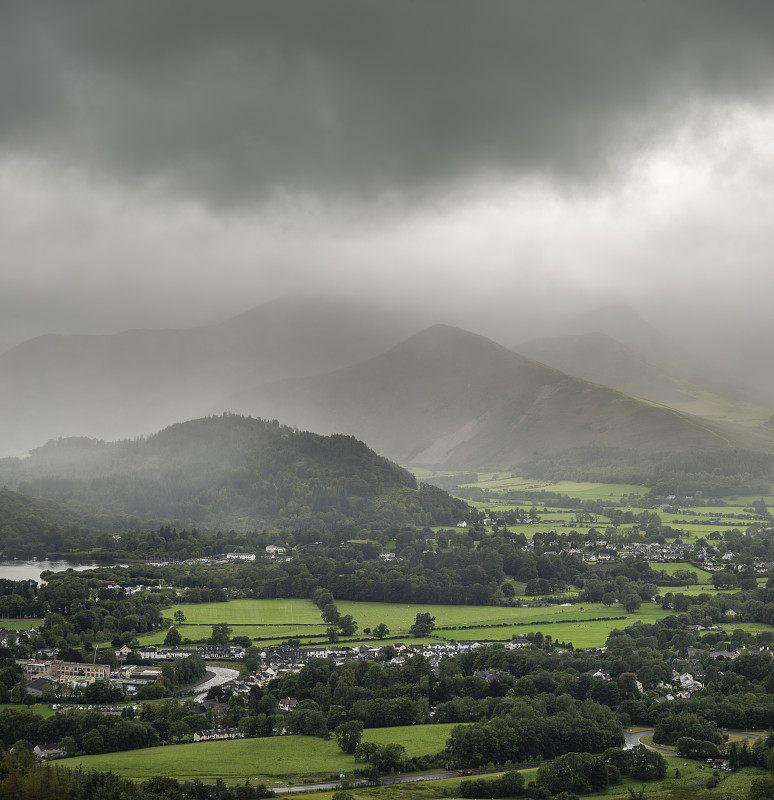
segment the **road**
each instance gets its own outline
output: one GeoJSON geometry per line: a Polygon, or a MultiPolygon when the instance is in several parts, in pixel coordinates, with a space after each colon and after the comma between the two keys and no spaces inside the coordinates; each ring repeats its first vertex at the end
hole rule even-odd
{"type": "MultiPolygon", "coordinates": [[[[666,756],[673,756],[677,754],[673,751],[647,744],[641,741],[641,738],[654,732],[653,727],[633,732],[624,732],[625,740],[624,749],[631,749],[636,746],[642,744],[649,749],[666,756]]],[[[457,777],[457,771],[449,771],[421,775],[396,776],[382,780],[382,784],[405,783],[453,778],[457,777]]],[[[318,790],[340,789],[340,781],[312,784],[306,784],[274,788],[275,793],[288,793],[318,790]]],[[[746,731],[724,730],[725,733],[743,736],[751,739],[755,739],[762,734],[746,731]]],[[[502,768],[477,770],[475,776],[482,775],[489,773],[502,772],[502,768]]],[[[522,764],[517,768],[522,769],[537,766],[537,764],[522,764]]]]}
{"type": "Polygon", "coordinates": [[[222,685],[228,681],[237,678],[240,673],[236,670],[222,667],[212,666],[207,666],[207,672],[215,675],[196,687],[199,691],[195,698],[196,702],[201,702],[206,696],[208,690],[214,686],[222,685]]]}
{"type": "MultiPolygon", "coordinates": [[[[407,783],[457,777],[457,771],[428,774],[420,776],[397,776],[386,778],[382,780],[382,785],[397,783],[407,783]]],[[[316,790],[327,790],[340,788],[340,781],[323,783],[298,785],[283,787],[274,787],[273,790],[277,793],[286,793],[316,790]]],[[[357,785],[367,785],[364,783],[357,785]]]]}
{"type": "Polygon", "coordinates": [[[661,753],[663,755],[674,755],[674,751],[661,748],[657,746],[649,745],[641,741],[642,737],[654,733],[654,728],[640,730],[636,732],[624,731],[625,743],[623,749],[628,750],[642,744],[650,750],[661,753]]]}
{"type": "MultiPolygon", "coordinates": [[[[672,756],[676,755],[674,750],[663,748],[656,745],[648,745],[641,741],[641,737],[654,733],[654,728],[649,728],[640,730],[636,732],[624,732],[625,740],[624,749],[631,749],[637,745],[642,744],[649,749],[660,753],[667,756],[672,756]]],[[[723,734],[734,735],[754,740],[765,733],[763,732],[757,732],[723,729],[723,734]]]]}
{"type": "MultiPolygon", "coordinates": [[[[389,777],[381,779],[381,785],[397,783],[408,783],[454,778],[458,777],[457,771],[445,771],[436,773],[431,773],[420,775],[397,775],[393,777],[389,777]]],[[[296,785],[292,786],[273,788],[276,793],[284,793],[314,790],[340,789],[340,781],[323,783],[296,785]]],[[[473,777],[477,777],[491,773],[500,773],[506,771],[503,767],[498,768],[476,770],[473,777]]],[[[515,768],[522,769],[539,766],[537,763],[519,765],[515,768]]],[[[364,782],[357,785],[366,786],[364,782]]]]}

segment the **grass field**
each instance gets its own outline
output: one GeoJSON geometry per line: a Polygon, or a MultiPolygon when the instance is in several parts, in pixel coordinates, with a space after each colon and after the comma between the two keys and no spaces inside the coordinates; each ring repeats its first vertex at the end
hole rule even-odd
{"type": "Polygon", "coordinates": [[[478,473],[479,482],[462,484],[467,488],[475,488],[488,489],[491,494],[515,491],[530,492],[539,492],[543,491],[563,494],[575,498],[600,500],[613,498],[617,499],[626,494],[635,494],[642,495],[647,494],[648,488],[637,485],[563,481],[555,482],[543,481],[515,476],[509,476],[502,473],[478,473]]]}
{"type": "MultiPolygon", "coordinates": [[[[311,626],[273,625],[264,626],[256,625],[245,625],[238,623],[229,623],[232,627],[232,636],[248,636],[259,644],[271,645],[301,635],[308,636],[314,634],[316,638],[309,641],[325,640],[327,626],[323,624],[311,626]]],[[[208,638],[211,633],[211,623],[194,625],[186,622],[181,626],[177,626],[184,638],[189,638],[192,642],[208,638]]],[[[164,629],[139,636],[142,644],[147,645],[153,644],[158,645],[163,643],[168,630],[164,629]]]]}
{"type": "MultiPolygon", "coordinates": [[[[668,774],[664,779],[644,784],[630,778],[623,778],[620,784],[608,787],[604,792],[582,795],[583,800],[629,800],[629,788],[638,793],[642,786],[647,800],[736,800],[747,797],[751,783],[756,778],[769,773],[755,768],[747,768],[735,773],[724,773],[721,783],[713,789],[706,788],[705,784],[710,772],[699,769],[697,762],[689,762],[689,767],[684,767],[684,759],[668,758],[668,774]],[[680,778],[675,777],[675,768],[680,770],[680,778]]],[[[458,797],[459,778],[445,780],[408,783],[356,789],[352,792],[354,800],[435,800],[435,798],[458,797]]],[[[522,771],[527,783],[534,780],[537,770],[531,769],[522,771]]],[[[333,792],[315,794],[316,800],[331,800],[333,792]]],[[[485,776],[491,778],[499,777],[502,773],[485,776]]]]}
{"type": "MultiPolygon", "coordinates": [[[[552,482],[499,473],[478,473],[478,482],[461,484],[466,488],[479,488],[488,492],[486,500],[467,501],[480,510],[488,509],[495,513],[533,505],[537,506],[541,517],[556,521],[551,523],[540,522],[534,525],[508,526],[530,538],[535,534],[566,528],[586,531],[588,526],[577,526],[574,521],[575,509],[549,508],[545,510],[538,497],[530,497],[529,492],[552,492],[583,500],[613,500],[619,503],[625,495],[645,495],[649,491],[646,487],[635,485],[564,481],[552,482]],[[503,496],[510,492],[523,492],[524,496],[519,503],[504,501],[503,496]]],[[[726,506],[710,507],[698,507],[675,514],[662,511],[658,512],[663,523],[679,529],[683,538],[694,541],[700,538],[705,538],[714,531],[723,533],[734,528],[743,529],[752,521],[744,511],[758,497],[744,497],[729,501],[726,506]]],[[[604,528],[610,520],[601,514],[594,525],[598,528],[604,528]]],[[[424,470],[416,476],[430,481],[433,475],[424,470]]],[[[774,495],[764,498],[769,505],[774,505],[774,495]]],[[[447,476],[455,473],[435,473],[439,476],[447,476]]],[[[641,509],[629,508],[636,513],[641,509]]]]}
{"type": "MultiPolygon", "coordinates": [[[[394,635],[407,634],[418,612],[429,613],[436,618],[436,626],[440,628],[456,628],[458,633],[440,630],[436,635],[461,637],[462,628],[504,623],[530,622],[534,621],[566,617],[578,620],[625,615],[623,608],[616,605],[609,607],[599,603],[588,603],[570,606],[521,607],[485,606],[460,606],[338,601],[337,606],[341,614],[351,614],[358,622],[360,631],[366,627],[374,628],[383,621],[394,635]]],[[[233,634],[251,635],[249,631],[256,630],[269,636],[274,629],[279,637],[320,631],[324,633],[325,626],[320,623],[319,610],[308,600],[236,600],[223,603],[179,605],[165,611],[165,616],[171,617],[177,609],[182,609],[188,620],[179,628],[184,636],[206,632],[209,625],[219,622],[225,622],[233,626],[233,634]],[[300,619],[313,619],[312,612],[317,616],[317,624],[301,623],[296,627],[284,624],[278,628],[248,624],[246,619],[285,619],[288,605],[293,605],[300,619]]],[[[497,638],[511,638],[497,632],[498,628],[491,628],[497,638]]]]}
{"type": "MultiPolygon", "coordinates": [[[[341,769],[350,772],[358,766],[352,755],[344,754],[333,739],[326,741],[320,738],[303,736],[285,736],[187,744],[67,759],[62,765],[74,768],[82,764],[86,769],[111,770],[135,780],[144,780],[155,775],[165,775],[183,781],[198,778],[208,783],[220,778],[230,782],[249,779],[275,785],[302,782],[306,779],[322,779],[337,773],[341,769]]],[[[432,754],[442,750],[454,724],[408,726],[365,730],[363,740],[380,744],[401,743],[410,757],[432,754]]]]}
{"type": "Polygon", "coordinates": [[[659,562],[649,562],[649,565],[653,570],[662,571],[669,575],[673,575],[676,571],[689,571],[696,575],[700,584],[705,584],[712,585],[712,574],[687,562],[671,562],[667,563],[659,562]]]}
{"type": "MultiPolygon", "coordinates": [[[[195,776],[208,783],[220,777],[230,784],[244,783],[246,779],[279,787],[313,777],[305,768],[310,758],[315,758],[314,765],[322,767],[322,777],[332,776],[340,767],[350,772],[354,763],[352,757],[343,755],[332,742],[315,741],[329,748],[310,747],[308,737],[284,737],[178,746],[139,751],[145,758],[130,763],[122,757],[133,753],[118,753],[63,761],[64,766],[76,766],[79,762],[88,768],[110,769],[140,781],[161,773],[182,780],[192,780],[195,776]],[[277,774],[279,769],[289,769],[300,760],[301,772],[277,774]],[[278,768],[263,772],[266,762],[275,760],[278,768]],[[297,747],[293,740],[308,739],[301,747],[297,747]]],[[[629,800],[629,788],[637,792],[642,786],[647,800],[736,800],[747,797],[753,780],[769,773],[757,768],[746,768],[735,773],[722,773],[721,784],[710,790],[704,785],[712,772],[694,761],[685,762],[683,758],[667,757],[667,777],[644,784],[631,778],[623,778],[621,782],[596,793],[583,795],[584,800],[629,800]]],[[[432,800],[458,797],[459,777],[435,781],[422,781],[351,789],[353,800],[432,800]]],[[[313,793],[316,800],[332,800],[334,790],[313,793]]],[[[535,780],[537,769],[522,770],[527,783],[535,780]]],[[[486,778],[498,778],[503,773],[493,773],[486,778]]]]}
{"type": "Polygon", "coordinates": [[[190,624],[213,624],[217,622],[227,622],[233,625],[263,625],[272,624],[294,626],[311,624],[321,625],[320,610],[309,599],[265,599],[259,600],[241,599],[220,603],[180,604],[164,611],[164,615],[172,618],[176,611],[181,610],[190,624]]]}
{"type": "Polygon", "coordinates": [[[27,618],[21,619],[7,619],[3,618],[1,627],[9,630],[24,631],[30,630],[33,627],[37,627],[43,624],[44,620],[40,619],[27,618]]]}
{"type": "Polygon", "coordinates": [[[6,710],[26,712],[31,712],[44,717],[49,717],[54,715],[55,713],[48,705],[36,704],[29,706],[22,704],[12,704],[0,704],[0,710],[6,710]]]}
{"type": "MultiPolygon", "coordinates": [[[[365,627],[374,627],[383,621],[394,634],[408,631],[418,613],[429,613],[436,618],[436,626],[454,626],[524,621],[572,613],[573,618],[618,615],[624,610],[604,606],[600,603],[583,604],[584,612],[579,611],[580,606],[566,607],[549,606],[540,608],[491,606],[406,604],[350,601],[337,601],[337,607],[342,615],[350,614],[357,620],[361,631],[365,627]]],[[[186,615],[187,621],[180,627],[183,634],[199,625],[207,626],[220,622],[268,631],[267,625],[280,624],[282,634],[311,632],[326,627],[321,621],[319,609],[309,600],[262,600],[245,599],[218,603],[176,605],[164,611],[165,617],[171,618],[179,608],[186,615]],[[288,617],[291,613],[296,616],[297,625],[288,624],[288,617]]],[[[242,633],[242,628],[235,628],[234,633],[242,633]]]]}
{"type": "MultiPolygon", "coordinates": [[[[341,614],[351,614],[359,624],[358,642],[377,645],[389,643],[362,635],[363,628],[374,628],[383,621],[390,630],[392,635],[407,643],[427,642],[435,640],[465,640],[508,641],[514,636],[540,631],[556,640],[571,642],[577,647],[601,646],[612,629],[630,626],[639,620],[649,623],[669,613],[654,604],[643,604],[636,612],[629,614],[620,605],[606,606],[600,603],[586,603],[567,606],[515,607],[425,605],[340,601],[337,605],[341,614]],[[419,639],[410,636],[408,630],[419,612],[435,615],[437,628],[430,637],[419,639]]],[[[319,633],[315,639],[302,639],[302,645],[314,645],[326,641],[324,624],[301,623],[296,627],[284,624],[278,627],[251,625],[243,621],[251,619],[286,619],[291,605],[299,619],[310,619],[317,609],[309,600],[238,600],[221,603],[176,606],[164,612],[169,618],[179,607],[194,624],[186,623],[180,627],[181,633],[192,640],[204,638],[209,634],[209,625],[223,621],[232,626],[233,635],[262,636],[261,644],[278,643],[295,635],[319,633]]],[[[166,631],[157,631],[141,638],[143,644],[162,643],[166,631]]]]}

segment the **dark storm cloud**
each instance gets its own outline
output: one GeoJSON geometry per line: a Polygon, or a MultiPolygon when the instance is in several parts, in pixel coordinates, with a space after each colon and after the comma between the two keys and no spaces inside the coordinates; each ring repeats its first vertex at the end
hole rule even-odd
{"type": "Polygon", "coordinates": [[[193,196],[215,206],[298,192],[367,197],[396,191],[423,192],[481,176],[507,179],[523,172],[579,180],[595,177],[705,101],[752,100],[771,89],[774,4],[766,2],[607,0],[517,2],[428,0],[408,2],[195,0],[52,0],[48,2],[5,2],[0,17],[0,147],[3,151],[131,182],[150,182],[177,194],[193,196]]]}

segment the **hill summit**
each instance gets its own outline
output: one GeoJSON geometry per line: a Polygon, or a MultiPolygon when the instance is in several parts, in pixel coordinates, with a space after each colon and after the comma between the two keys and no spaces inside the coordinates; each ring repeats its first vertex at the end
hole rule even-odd
{"type": "Polygon", "coordinates": [[[239,411],[279,418],[286,422],[322,431],[343,431],[364,439],[376,450],[401,463],[449,469],[513,469],[535,457],[591,445],[643,453],[728,450],[736,445],[728,432],[707,422],[570,375],[513,352],[482,336],[449,326],[436,325],[407,339],[382,355],[325,375],[260,386],[233,399],[239,411]]]}
{"type": "Polygon", "coordinates": [[[451,524],[467,515],[468,507],[433,486],[418,486],[413,474],[378,455],[351,435],[320,436],[261,419],[226,414],[173,425],[148,438],[111,443],[85,439],[51,441],[23,460],[12,458],[0,460],[0,480],[28,494],[71,503],[79,507],[100,508],[116,517],[169,521],[182,525],[247,530],[274,523],[296,528],[333,528],[352,523],[363,526],[451,524]]]}

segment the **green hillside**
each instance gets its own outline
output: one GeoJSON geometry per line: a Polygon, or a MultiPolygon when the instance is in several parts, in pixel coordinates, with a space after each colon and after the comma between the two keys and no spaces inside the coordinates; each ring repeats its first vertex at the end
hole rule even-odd
{"type": "Polygon", "coordinates": [[[298,528],[339,526],[350,522],[363,525],[452,523],[466,515],[466,505],[432,486],[418,486],[412,474],[380,456],[350,435],[322,436],[293,429],[271,422],[228,414],[174,425],[147,439],[110,443],[82,439],[53,441],[33,452],[28,460],[6,459],[0,462],[0,480],[27,494],[102,509],[117,515],[132,515],[145,520],[168,520],[182,525],[215,528],[253,529],[269,522],[298,528]]]}

